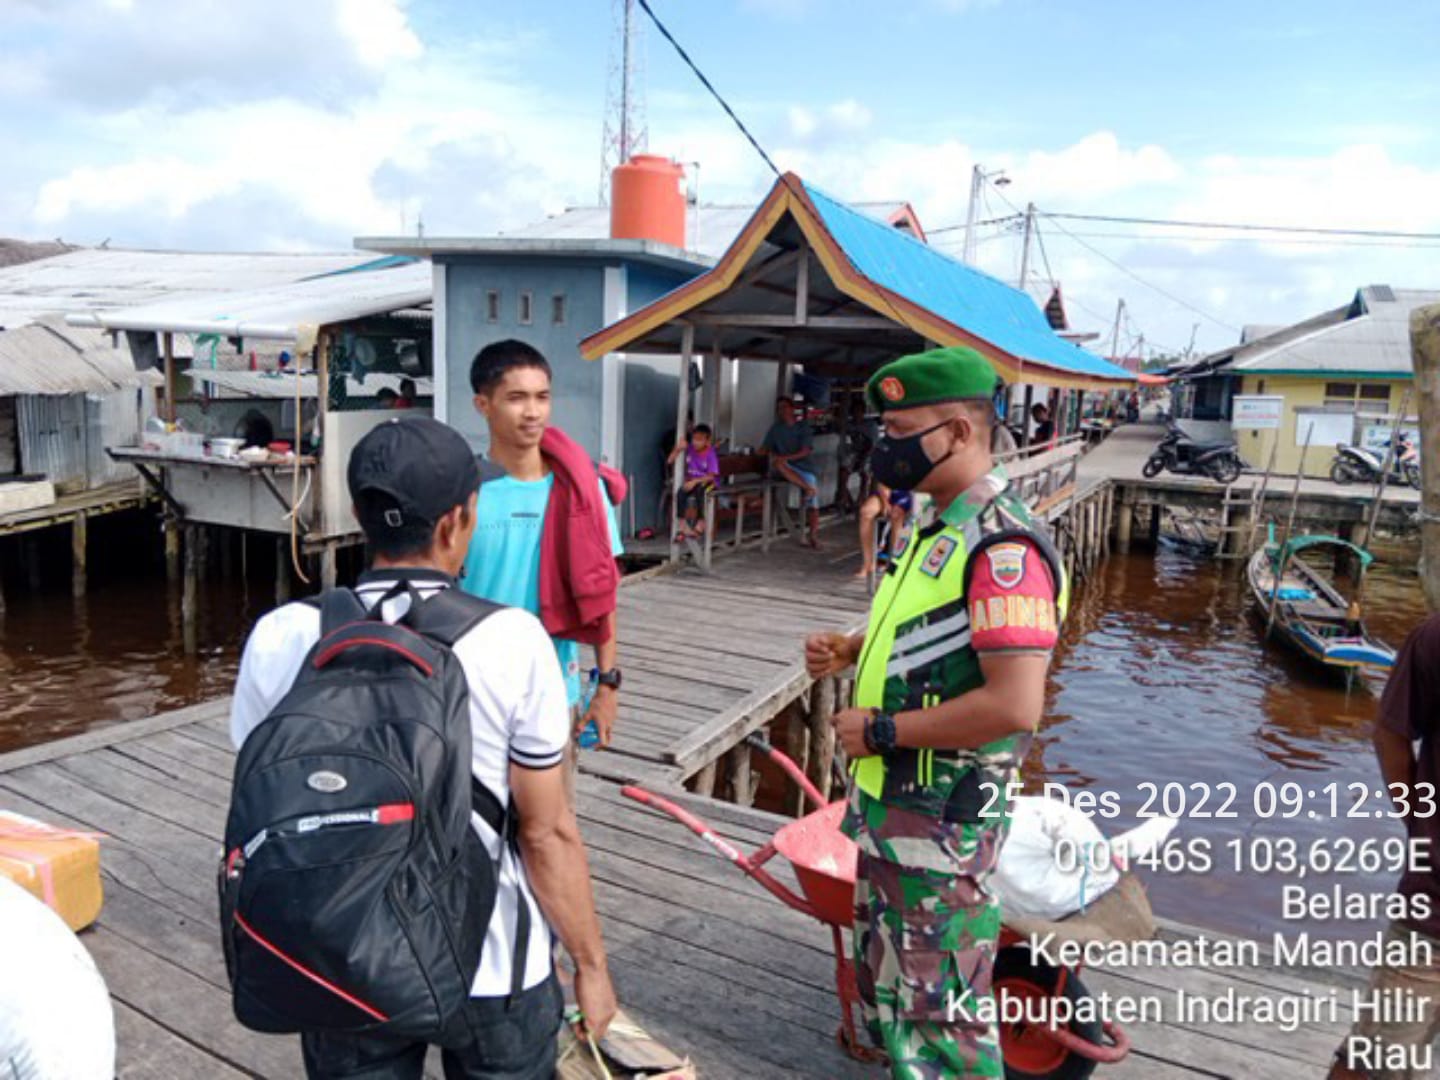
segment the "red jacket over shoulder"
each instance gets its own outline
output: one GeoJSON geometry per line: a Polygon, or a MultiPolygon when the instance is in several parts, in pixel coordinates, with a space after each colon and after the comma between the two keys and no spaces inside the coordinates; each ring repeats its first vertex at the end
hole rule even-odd
{"type": "Polygon", "coordinates": [[[554,477],[542,530],[539,591],[540,619],[550,636],[595,645],[609,640],[607,621],[616,608],[620,574],[612,552],[608,511],[595,478],[604,482],[611,503],[617,505],[625,499],[627,485],[623,475],[603,465],[596,466],[581,446],[557,428],[548,427],[542,439],[541,452],[554,477]]]}

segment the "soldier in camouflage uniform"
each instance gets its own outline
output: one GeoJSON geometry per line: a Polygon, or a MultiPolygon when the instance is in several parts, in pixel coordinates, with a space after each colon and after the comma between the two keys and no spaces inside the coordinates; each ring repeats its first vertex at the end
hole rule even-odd
{"type": "Polygon", "coordinates": [[[1009,825],[1012,784],[1042,710],[1046,670],[1067,600],[1063,567],[989,454],[997,380],[992,366],[972,350],[952,347],[902,358],[877,371],[866,389],[872,405],[883,414],[885,431],[870,462],[878,481],[929,494],[942,510],[938,522],[915,533],[884,576],[864,635],[816,634],[806,641],[807,667],[816,678],[857,665],[854,706],[835,715],[836,735],[854,762],[844,829],[860,846],[853,956],[870,1038],[888,1055],[896,1080],[1004,1076],[997,1032],[978,1015],[988,997],[1001,912],[987,885],[1009,825]]]}

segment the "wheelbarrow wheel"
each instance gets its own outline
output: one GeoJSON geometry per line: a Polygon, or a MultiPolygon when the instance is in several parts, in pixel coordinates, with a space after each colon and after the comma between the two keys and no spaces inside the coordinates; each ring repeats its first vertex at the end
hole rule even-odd
{"type": "MultiPolygon", "coordinates": [[[[1042,1025],[1022,1023],[1002,1025],[999,1035],[1007,1080],[1084,1080],[1092,1075],[1097,1063],[1071,1051],[1049,1036],[1042,1025]]],[[[1025,999],[1049,999],[1059,993],[1077,1005],[1091,996],[1073,971],[1065,970],[1062,987],[1062,969],[1035,961],[1026,946],[1014,945],[1000,950],[994,966],[993,987],[996,994],[1025,999]]],[[[1087,1042],[1099,1044],[1103,1038],[1100,1022],[1073,1019],[1068,1026],[1070,1033],[1087,1042]]]]}

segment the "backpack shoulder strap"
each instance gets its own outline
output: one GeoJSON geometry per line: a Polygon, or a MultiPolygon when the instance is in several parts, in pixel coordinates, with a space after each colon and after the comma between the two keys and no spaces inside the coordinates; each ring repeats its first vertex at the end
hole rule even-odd
{"type": "Polygon", "coordinates": [[[1046,561],[1058,596],[1063,586],[1064,576],[1063,561],[1058,550],[1047,535],[1036,529],[1020,527],[1012,527],[986,532],[969,552],[963,575],[963,596],[968,600],[973,577],[979,556],[989,548],[1001,543],[1023,541],[1032,544],[1046,561]]]}
{"type": "Polygon", "coordinates": [[[308,598],[303,602],[318,607],[321,613],[321,627],[320,636],[324,638],[346,624],[369,618],[369,612],[354,590],[344,587],[338,587],[326,591],[318,597],[308,598]]]}
{"type": "Polygon", "coordinates": [[[467,633],[491,615],[500,610],[501,606],[466,593],[457,587],[446,587],[437,591],[429,598],[411,607],[402,620],[408,627],[450,649],[467,633]]]}

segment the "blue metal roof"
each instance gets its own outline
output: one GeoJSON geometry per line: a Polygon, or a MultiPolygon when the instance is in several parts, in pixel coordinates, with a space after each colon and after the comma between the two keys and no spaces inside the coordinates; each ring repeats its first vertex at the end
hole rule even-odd
{"type": "MultiPolygon", "coordinates": [[[[856,269],[874,283],[1023,361],[1093,378],[1134,381],[1134,374],[1055,335],[1040,308],[1029,295],[823,193],[810,184],[803,185],[828,231],[856,269]]],[[[1036,382],[1044,382],[1043,374],[1037,372],[1036,382]]]]}

